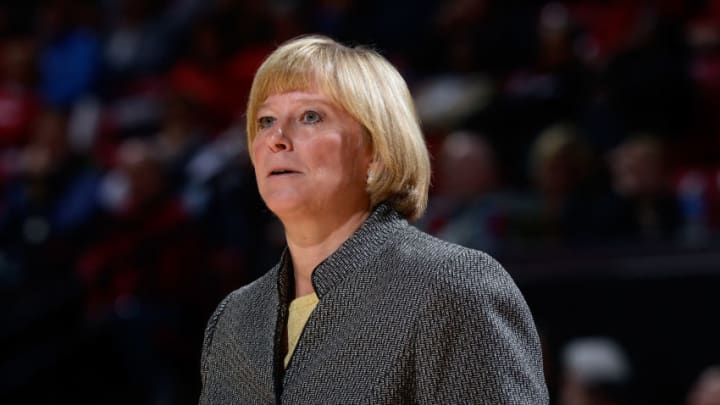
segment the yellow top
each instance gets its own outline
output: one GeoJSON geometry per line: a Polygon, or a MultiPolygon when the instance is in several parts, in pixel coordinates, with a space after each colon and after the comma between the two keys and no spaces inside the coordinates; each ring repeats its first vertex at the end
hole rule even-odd
{"type": "Polygon", "coordinates": [[[289,307],[287,331],[287,337],[288,349],[284,361],[284,365],[286,369],[291,358],[304,327],[312,312],[319,301],[317,294],[313,293],[296,298],[290,303],[289,307]]]}

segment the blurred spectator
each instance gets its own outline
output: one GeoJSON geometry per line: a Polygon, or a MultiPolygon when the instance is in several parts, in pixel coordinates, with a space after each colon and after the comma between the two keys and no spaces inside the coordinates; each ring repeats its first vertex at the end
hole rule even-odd
{"type": "Polygon", "coordinates": [[[689,245],[696,245],[705,243],[712,239],[712,234],[720,229],[720,167],[709,167],[711,168],[695,167],[677,167],[674,179],[675,190],[682,216],[682,226],[680,240],[689,245]]]}
{"type": "Polygon", "coordinates": [[[112,300],[123,294],[143,292],[156,294],[165,291],[169,292],[182,287],[174,277],[182,275],[193,262],[189,260],[199,247],[173,252],[191,235],[182,231],[189,226],[186,213],[180,202],[169,190],[169,185],[156,148],[146,141],[131,139],[123,143],[118,150],[118,166],[105,177],[102,192],[102,199],[111,216],[103,231],[81,258],[78,269],[93,293],[93,299],[101,299],[101,302],[92,302],[91,311],[96,312],[108,309],[98,305],[112,305],[112,300]],[[159,275],[173,278],[168,282],[156,279],[159,275]]]}
{"type": "Polygon", "coordinates": [[[641,135],[630,138],[622,143],[610,154],[609,161],[614,191],[618,197],[616,209],[618,232],[623,236],[636,240],[659,240],[672,238],[678,230],[681,222],[679,209],[676,198],[671,189],[670,178],[667,168],[665,153],[661,142],[651,136],[641,135]]]}
{"type": "Polygon", "coordinates": [[[640,27],[647,27],[636,23],[642,18],[643,4],[639,2],[632,2],[614,1],[608,2],[580,1],[569,5],[572,17],[578,24],[582,31],[582,42],[581,55],[587,63],[597,69],[602,69],[618,54],[629,47],[630,38],[634,35],[633,31],[640,27]]]}
{"type": "Polygon", "coordinates": [[[513,209],[512,220],[512,237],[515,242],[527,243],[531,241],[542,244],[575,243],[582,242],[585,238],[596,237],[594,233],[601,218],[596,215],[600,209],[596,197],[598,188],[593,157],[589,148],[580,137],[572,125],[564,124],[556,124],[545,129],[532,144],[530,152],[530,173],[534,190],[532,196],[519,196],[513,209]]]}
{"type": "Polygon", "coordinates": [[[169,184],[156,147],[147,141],[131,139],[120,145],[117,168],[106,177],[103,190],[106,206],[112,210],[103,228],[78,260],[77,271],[88,291],[87,316],[94,326],[93,332],[101,334],[120,355],[119,361],[124,373],[122,380],[112,382],[109,386],[124,387],[125,400],[135,400],[143,403],[176,402],[181,374],[194,367],[195,361],[185,353],[198,343],[194,334],[187,335],[183,331],[200,328],[209,306],[203,281],[211,278],[204,259],[204,244],[197,229],[178,198],[169,191],[169,184]]]}
{"type": "Polygon", "coordinates": [[[90,3],[61,0],[52,0],[41,9],[38,24],[41,30],[40,36],[41,40],[39,52],[39,90],[44,102],[54,106],[67,107],[83,96],[93,92],[100,74],[101,62],[101,48],[100,39],[86,21],[81,21],[80,17],[87,14],[83,8],[91,7],[90,3]]]}
{"type": "Polygon", "coordinates": [[[534,41],[533,23],[536,16],[537,5],[533,4],[511,2],[459,0],[444,2],[436,2],[429,21],[430,29],[425,31],[426,36],[421,49],[421,64],[426,70],[443,72],[464,73],[479,71],[501,76],[508,70],[527,64],[532,57],[532,45],[534,41]]]}
{"type": "Polygon", "coordinates": [[[692,388],[687,399],[687,405],[720,405],[720,367],[708,367],[699,377],[692,388]]]}
{"type": "Polygon", "coordinates": [[[20,146],[29,139],[32,125],[39,107],[37,96],[34,90],[35,70],[35,46],[32,37],[16,37],[7,39],[0,44],[0,149],[10,146],[20,146]]]}
{"type": "MultiPolygon", "coordinates": [[[[580,62],[575,45],[576,33],[566,5],[560,2],[548,2],[535,10],[535,6],[522,8],[522,18],[527,20],[533,32],[523,32],[527,54],[521,63],[516,62],[493,74],[495,81],[492,86],[495,90],[491,101],[469,121],[475,127],[484,128],[494,135],[493,140],[510,184],[526,186],[527,172],[527,148],[535,139],[538,133],[557,122],[572,124],[571,120],[579,114],[585,104],[588,74],[580,62]]],[[[519,45],[504,40],[497,42],[509,45],[519,45]]]]}
{"type": "Polygon", "coordinates": [[[488,251],[496,250],[504,234],[506,223],[502,197],[498,193],[500,189],[500,179],[493,149],[481,134],[463,131],[456,131],[447,136],[442,145],[438,158],[439,166],[436,173],[437,189],[430,200],[428,208],[420,226],[440,238],[472,248],[488,251]]]}
{"type": "Polygon", "coordinates": [[[693,82],[694,98],[692,105],[692,132],[674,145],[673,150],[686,162],[690,161],[702,165],[717,165],[717,151],[720,147],[720,136],[717,136],[720,126],[719,116],[716,112],[720,109],[720,3],[713,1],[705,3],[686,23],[686,39],[692,51],[689,57],[689,79],[693,82]]]}
{"type": "Polygon", "coordinates": [[[202,127],[203,109],[199,108],[192,100],[178,94],[168,93],[165,99],[163,117],[160,130],[153,138],[156,156],[166,174],[167,187],[174,191],[181,189],[187,182],[186,173],[189,162],[205,140],[207,133],[202,127]]]}
{"type": "Polygon", "coordinates": [[[486,1],[453,0],[442,4],[435,14],[435,32],[438,42],[445,45],[438,46],[435,50],[444,52],[436,57],[435,62],[445,64],[444,68],[452,71],[465,72],[476,70],[480,58],[477,57],[483,40],[483,30],[487,30],[488,24],[478,24],[478,22],[487,22],[490,4],[486,1]]]}
{"type": "Polygon", "coordinates": [[[45,272],[54,269],[58,271],[67,270],[93,231],[92,223],[98,211],[97,194],[100,176],[88,163],[84,156],[78,155],[70,148],[67,135],[67,118],[65,114],[54,110],[45,110],[38,118],[31,139],[22,150],[17,175],[10,181],[4,194],[5,210],[0,211],[0,233],[3,246],[19,257],[24,266],[29,270],[45,272]]]}
{"type": "Polygon", "coordinates": [[[208,251],[213,269],[217,269],[217,274],[203,276],[225,292],[233,285],[242,285],[260,276],[272,265],[272,254],[280,252],[285,246],[284,236],[278,241],[267,236],[275,221],[260,198],[247,152],[245,134],[241,121],[204,145],[192,158],[186,168],[187,180],[182,191],[183,204],[194,218],[203,225],[203,238],[209,243],[208,251]],[[214,281],[210,281],[212,277],[219,277],[214,281]]]}
{"type": "Polygon", "coordinates": [[[608,338],[598,337],[594,338],[578,338],[566,344],[562,351],[562,371],[563,375],[558,398],[558,405],[612,405],[631,404],[629,389],[632,377],[632,370],[628,360],[622,348],[614,341],[608,338]]]}
{"type": "Polygon", "coordinates": [[[244,98],[235,94],[225,70],[225,64],[228,56],[220,30],[210,21],[203,21],[195,25],[191,31],[189,46],[186,56],[175,65],[170,73],[171,84],[174,89],[197,102],[196,108],[202,108],[206,113],[206,119],[216,128],[220,129],[225,127],[239,110],[235,108],[238,99],[244,98]]]}
{"type": "Polygon", "coordinates": [[[200,12],[203,2],[198,0],[182,0],[166,2],[157,0],[146,1],[142,0],[112,0],[104,2],[104,12],[110,27],[107,33],[103,52],[106,70],[108,75],[107,79],[122,82],[146,75],[157,74],[161,69],[167,67],[180,46],[178,41],[196,13],[200,12]]]}
{"type": "Polygon", "coordinates": [[[256,44],[248,44],[238,49],[232,38],[226,38],[223,25],[225,16],[212,15],[195,23],[191,30],[189,38],[189,46],[184,54],[172,68],[169,73],[170,86],[174,91],[196,103],[196,108],[202,109],[204,122],[207,127],[215,131],[223,130],[241,114],[245,107],[245,100],[255,71],[271,48],[263,40],[256,44]]]}

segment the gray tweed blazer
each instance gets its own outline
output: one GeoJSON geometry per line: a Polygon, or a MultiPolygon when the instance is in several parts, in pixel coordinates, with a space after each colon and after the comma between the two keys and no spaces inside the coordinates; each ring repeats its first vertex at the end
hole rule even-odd
{"type": "Polygon", "coordinates": [[[289,296],[292,287],[292,268],[286,251],[280,263],[258,280],[233,292],[221,302],[209,321],[204,341],[201,363],[202,385],[200,404],[393,404],[416,403],[441,404],[548,404],[548,396],[543,375],[540,345],[530,312],[521,294],[510,277],[496,261],[484,253],[441,241],[412,227],[387,205],[380,205],[357,232],[313,271],[312,282],[320,301],[308,321],[287,369],[282,365],[289,296]]]}

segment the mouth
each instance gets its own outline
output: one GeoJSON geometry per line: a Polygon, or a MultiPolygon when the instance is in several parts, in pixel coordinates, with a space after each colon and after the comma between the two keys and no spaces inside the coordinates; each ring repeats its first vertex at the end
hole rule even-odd
{"type": "Polygon", "coordinates": [[[269,174],[268,177],[280,176],[299,173],[300,172],[289,169],[274,169],[276,170],[272,170],[269,174]]]}

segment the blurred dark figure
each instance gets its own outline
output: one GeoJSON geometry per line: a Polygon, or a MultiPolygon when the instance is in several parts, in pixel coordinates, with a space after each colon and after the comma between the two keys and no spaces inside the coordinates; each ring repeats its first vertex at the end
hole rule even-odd
{"type": "Polygon", "coordinates": [[[680,213],[676,198],[672,190],[663,145],[659,140],[647,135],[637,135],[625,141],[614,149],[609,156],[609,165],[612,176],[612,183],[614,192],[618,198],[615,207],[617,234],[620,238],[641,241],[649,241],[668,240],[674,237],[681,223],[680,213]]]}
{"type": "Polygon", "coordinates": [[[678,130],[688,123],[690,100],[690,82],[688,78],[688,50],[684,40],[680,15],[683,7],[692,8],[680,2],[581,1],[577,2],[567,2],[570,14],[578,29],[578,39],[576,46],[580,57],[588,70],[594,77],[589,83],[594,87],[588,108],[585,112],[586,126],[595,143],[605,148],[618,136],[611,130],[619,128],[627,131],[650,130],[666,136],[679,134],[678,130]]]}
{"type": "Polygon", "coordinates": [[[443,2],[436,2],[427,22],[429,28],[423,31],[423,46],[416,50],[420,52],[418,65],[433,72],[451,72],[456,73],[478,71],[500,76],[509,70],[527,64],[532,60],[533,44],[535,39],[534,24],[538,9],[537,5],[519,2],[503,2],[483,0],[454,0],[443,2]]]}
{"type": "Polygon", "coordinates": [[[506,217],[501,196],[498,194],[500,182],[496,159],[492,147],[482,135],[470,132],[458,131],[450,134],[443,142],[438,159],[436,179],[438,188],[430,200],[428,208],[420,226],[429,232],[445,240],[469,247],[486,251],[493,251],[497,249],[504,234],[506,217]]]}
{"type": "Polygon", "coordinates": [[[104,403],[182,403],[184,390],[196,390],[187,376],[195,366],[195,349],[201,338],[202,323],[208,307],[203,286],[204,275],[198,273],[208,271],[203,259],[204,245],[200,235],[182,203],[169,189],[169,183],[156,147],[147,141],[131,139],[122,144],[118,150],[117,166],[106,178],[103,189],[103,200],[110,211],[108,222],[79,260],[77,270],[89,294],[86,311],[97,345],[93,348],[101,358],[96,367],[114,377],[100,382],[94,389],[104,403]],[[113,397],[101,396],[112,392],[113,397]]]}
{"type": "Polygon", "coordinates": [[[699,377],[692,388],[688,396],[686,404],[689,405],[720,405],[720,368],[716,366],[714,367],[710,367],[704,371],[699,377]]]}
{"type": "Polygon", "coordinates": [[[0,239],[4,248],[20,260],[28,271],[37,271],[45,273],[68,268],[94,229],[92,223],[99,209],[97,197],[100,175],[89,163],[84,156],[76,154],[71,148],[68,141],[66,114],[53,110],[46,110],[38,117],[31,139],[23,149],[19,158],[16,177],[8,183],[3,197],[5,210],[0,211],[0,239]]]}
{"type": "MultiPolygon", "coordinates": [[[[566,4],[559,2],[549,2],[539,7],[520,7],[522,11],[514,10],[514,18],[531,19],[527,24],[533,31],[523,32],[521,37],[526,41],[527,53],[521,61],[516,61],[495,74],[495,90],[492,102],[472,120],[482,128],[487,128],[494,136],[493,140],[509,183],[518,185],[525,184],[527,176],[528,145],[533,143],[538,133],[558,122],[567,122],[575,117],[586,102],[587,86],[584,82],[588,77],[578,55],[576,28],[566,4]]],[[[504,51],[512,50],[515,54],[519,45],[504,37],[494,42],[508,46],[504,51]]],[[[518,28],[501,28],[501,30],[517,30],[518,28]]],[[[494,8],[503,8],[495,4],[494,8]]],[[[509,31],[503,35],[512,35],[509,31]]]]}
{"type": "Polygon", "coordinates": [[[277,220],[266,208],[258,193],[247,150],[245,132],[242,121],[235,124],[205,144],[195,153],[185,168],[186,181],[180,191],[183,202],[194,219],[202,224],[203,238],[208,244],[210,258],[215,274],[205,274],[203,278],[216,287],[208,296],[216,296],[252,281],[266,272],[270,256],[284,248],[284,240],[280,229],[278,242],[270,249],[266,239],[275,240],[275,226],[277,220]],[[217,277],[212,282],[210,277],[217,277]]]}
{"type": "Polygon", "coordinates": [[[630,394],[629,389],[632,376],[632,371],[628,360],[622,348],[611,338],[579,338],[566,344],[562,352],[562,369],[563,375],[559,390],[558,405],[615,405],[630,404],[630,394]]]}
{"type": "Polygon", "coordinates": [[[598,217],[596,197],[598,188],[592,152],[571,124],[556,124],[545,129],[532,144],[530,152],[530,173],[534,188],[533,195],[521,197],[516,200],[512,216],[512,242],[521,244],[534,243],[545,244],[579,243],[595,237],[594,230],[602,219],[598,217]]]}
{"type": "Polygon", "coordinates": [[[1,195],[0,206],[0,304],[4,310],[0,312],[0,379],[0,403],[47,403],[62,402],[67,392],[79,392],[77,384],[87,376],[81,367],[74,368],[83,361],[82,348],[84,342],[82,311],[83,291],[72,271],[75,261],[96,234],[99,207],[97,198],[100,176],[85,159],[69,147],[67,136],[67,119],[64,113],[47,109],[39,115],[31,139],[22,150],[18,168],[1,195]]]}
{"type": "Polygon", "coordinates": [[[106,22],[102,52],[103,70],[102,93],[104,105],[100,142],[105,149],[114,150],[117,142],[128,137],[143,136],[158,131],[162,120],[164,97],[168,88],[175,90],[172,79],[165,72],[174,64],[183,47],[185,35],[196,15],[202,12],[204,3],[196,0],[167,1],[161,0],[142,1],[134,0],[110,0],[102,3],[102,9],[106,22]]]}
{"type": "Polygon", "coordinates": [[[688,167],[678,167],[674,179],[675,190],[682,217],[682,226],[678,235],[681,243],[692,246],[697,246],[709,242],[720,228],[720,169],[716,168],[688,167]]]}
{"type": "Polygon", "coordinates": [[[454,71],[465,72],[475,70],[479,59],[478,55],[483,44],[483,36],[489,28],[488,17],[490,1],[454,0],[442,3],[435,14],[434,27],[435,39],[439,44],[431,44],[434,56],[434,63],[441,63],[443,69],[454,71]]]}
{"type": "MultiPolygon", "coordinates": [[[[39,100],[34,90],[35,75],[35,45],[32,37],[13,37],[0,42],[0,150],[7,147],[19,147],[29,139],[32,125],[39,109],[39,100]]],[[[2,176],[2,169],[0,169],[0,179],[2,176]]]]}
{"type": "Polygon", "coordinates": [[[230,126],[245,108],[245,95],[248,93],[253,74],[263,59],[270,51],[270,40],[256,39],[256,43],[243,43],[241,47],[236,43],[238,38],[226,25],[238,21],[226,21],[234,15],[215,15],[221,11],[213,8],[213,13],[197,21],[192,27],[188,36],[188,47],[168,73],[168,78],[173,91],[195,102],[195,107],[203,110],[203,121],[208,128],[214,131],[221,131],[230,126]],[[232,37],[227,37],[229,30],[232,37]]]}
{"type": "Polygon", "coordinates": [[[239,97],[235,90],[232,79],[227,68],[227,61],[229,57],[228,41],[223,39],[220,27],[216,26],[212,20],[205,20],[195,24],[191,30],[188,49],[185,55],[172,69],[170,73],[170,80],[176,92],[184,94],[189,98],[196,100],[197,104],[196,108],[202,108],[206,113],[208,124],[217,129],[225,128],[232,120],[239,109],[236,103],[244,97],[239,97]]]}
{"type": "MultiPolygon", "coordinates": [[[[570,148],[578,150],[569,154],[588,154],[588,146],[585,137],[585,133],[576,128],[571,120],[585,102],[588,74],[581,62],[576,22],[571,15],[570,5],[564,2],[550,1],[542,5],[537,11],[534,23],[535,28],[532,58],[528,63],[515,67],[503,81],[502,87],[504,108],[510,120],[521,114],[527,118],[515,126],[515,136],[507,141],[504,147],[506,152],[517,148],[517,141],[525,141],[529,144],[537,140],[537,133],[564,131],[576,138],[570,148]]],[[[527,158],[526,153],[507,152],[511,156],[515,154],[516,158],[527,158]]],[[[514,163],[517,168],[526,168],[521,160],[514,163]]],[[[579,167],[585,176],[589,167],[579,167]]],[[[588,160],[586,155],[577,160],[588,160]]]]}
{"type": "Polygon", "coordinates": [[[103,58],[108,80],[112,80],[115,87],[119,83],[126,83],[140,78],[144,75],[154,75],[167,67],[181,47],[180,39],[191,22],[194,15],[202,9],[203,2],[196,0],[184,0],[167,2],[159,0],[110,0],[103,3],[106,20],[109,24],[104,44],[103,58]]]}
{"type": "Polygon", "coordinates": [[[169,92],[165,96],[162,121],[160,131],[152,139],[155,156],[166,175],[167,187],[173,191],[179,190],[187,181],[187,166],[192,158],[206,140],[207,132],[203,126],[203,110],[194,100],[174,92],[169,92]]]}
{"type": "Polygon", "coordinates": [[[37,25],[39,30],[38,36],[40,40],[39,53],[39,91],[43,101],[53,106],[68,107],[81,98],[95,91],[101,68],[101,40],[89,22],[83,19],[89,15],[88,9],[92,7],[92,3],[66,0],[51,0],[39,10],[37,25]]]}

